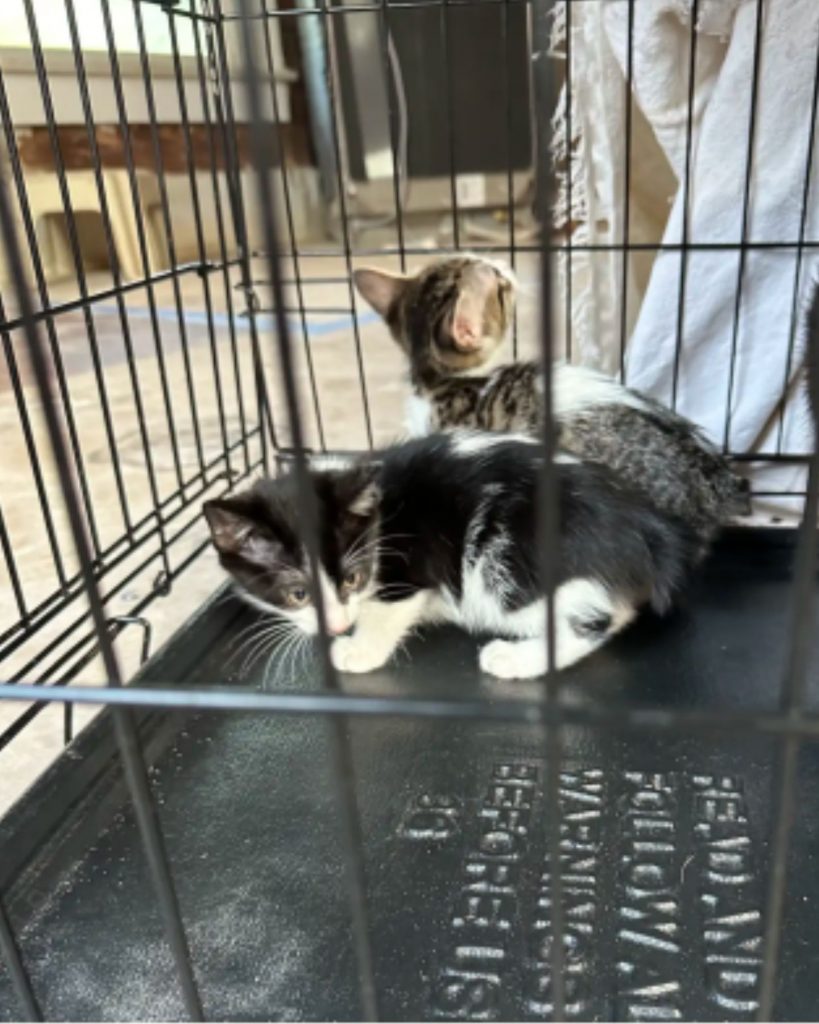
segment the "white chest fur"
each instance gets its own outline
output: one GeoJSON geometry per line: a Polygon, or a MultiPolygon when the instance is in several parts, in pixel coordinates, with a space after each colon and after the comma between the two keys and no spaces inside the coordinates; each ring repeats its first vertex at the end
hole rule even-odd
{"type": "Polygon", "coordinates": [[[413,393],[407,400],[405,411],[405,428],[410,437],[424,436],[436,429],[436,425],[432,404],[427,398],[413,393]]]}

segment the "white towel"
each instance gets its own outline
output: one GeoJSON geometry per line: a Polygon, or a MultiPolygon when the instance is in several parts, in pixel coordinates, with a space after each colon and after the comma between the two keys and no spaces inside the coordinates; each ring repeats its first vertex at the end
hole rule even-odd
{"type": "MultiPolygon", "coordinates": [[[[627,350],[626,382],[670,403],[672,396],[677,336],[681,262],[687,263],[676,403],[678,410],[703,426],[710,436],[734,452],[768,451],[803,452],[811,448],[811,431],[801,388],[792,387],[782,428],[775,413],[787,383],[794,294],[798,322],[808,288],[817,275],[816,257],[806,253],[800,262],[796,250],[746,250],[736,336],[733,331],[740,257],[735,250],[660,253],[655,259],[627,350]]],[[[757,9],[756,0],[700,0],[698,17],[687,240],[692,243],[737,243],[741,240],[750,126],[757,9]]],[[[814,0],[764,0],[746,236],[750,242],[792,242],[798,238],[802,219],[814,82],[819,50],[819,4],[814,0]]],[[[687,136],[691,0],[644,0],[635,3],[632,60],[634,97],[674,175],[676,189],[661,240],[668,244],[682,241],[687,136]]],[[[573,5],[573,41],[582,46],[581,33],[596,35],[594,53],[605,51],[599,35],[603,32],[624,85],[627,62],[628,6],[627,0],[608,0],[603,4],[573,5]]],[[[622,101],[616,97],[580,116],[588,148],[604,134],[615,166],[625,162],[622,101]]],[[[801,489],[805,479],[801,467],[755,467],[753,489],[801,489]]],[[[819,154],[813,160],[805,239],[816,240],[819,227],[819,154]]],[[[591,160],[591,194],[612,193],[609,203],[618,204],[611,171],[596,172],[591,160]]],[[[610,365],[619,340],[606,324],[603,346],[607,353],[599,362],[610,365]]],[[[801,348],[797,330],[790,370],[791,380],[800,366],[801,348]]],[[[632,162],[636,165],[644,151],[632,143],[632,162]]],[[[794,511],[794,501],[777,502],[777,509],[794,511]]],[[[611,241],[623,241],[622,225],[611,241]]],[[[651,191],[643,173],[640,189],[651,191]]],[[[632,197],[638,210],[646,203],[632,197]]],[[[608,264],[620,266],[618,254],[608,264]]],[[[606,78],[612,72],[606,55],[606,78]]]]}

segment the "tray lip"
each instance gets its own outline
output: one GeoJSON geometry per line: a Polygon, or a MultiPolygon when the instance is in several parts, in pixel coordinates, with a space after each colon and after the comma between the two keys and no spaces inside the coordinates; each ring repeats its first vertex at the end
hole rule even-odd
{"type": "MultiPolygon", "coordinates": [[[[112,727],[110,709],[106,708],[85,726],[0,818],[0,891],[12,909],[17,899],[18,883],[36,872],[36,864],[51,847],[59,844],[88,812],[91,804],[100,809],[115,800],[121,803],[127,796],[112,727]]],[[[245,609],[240,600],[224,600],[232,585],[228,581],[219,587],[160,647],[125,685],[148,686],[175,678],[180,669],[191,663],[197,648],[194,638],[203,629],[212,634],[229,626],[245,609]]],[[[191,712],[178,710],[171,713],[145,708],[131,709],[148,765],[158,756],[168,735],[176,732],[191,712]]]]}
{"type": "MultiPolygon", "coordinates": [[[[111,725],[110,709],[105,709],[86,726],[0,819],[0,890],[12,910],[28,902],[24,891],[33,891],[40,867],[58,871],[70,861],[71,838],[89,817],[100,818],[128,799],[111,725]]],[[[248,613],[248,606],[238,598],[225,600],[232,587],[229,581],[222,584],[151,657],[126,685],[147,686],[183,677],[199,648],[194,638],[203,630],[211,636],[228,627],[237,617],[248,613]]],[[[195,709],[170,712],[147,709],[132,709],[148,765],[159,756],[169,738],[173,736],[195,709]]],[[[762,548],[793,550],[799,529],[791,527],[730,525],[723,530],[716,546],[748,543],[751,539],[762,548]]]]}

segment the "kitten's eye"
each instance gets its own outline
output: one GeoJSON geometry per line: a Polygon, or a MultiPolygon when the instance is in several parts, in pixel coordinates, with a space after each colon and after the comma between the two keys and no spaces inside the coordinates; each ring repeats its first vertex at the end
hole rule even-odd
{"type": "Polygon", "coordinates": [[[350,571],[344,574],[343,583],[344,588],[350,591],[357,590],[362,586],[365,579],[365,575],[363,571],[359,569],[350,571]]]}
{"type": "Polygon", "coordinates": [[[293,585],[285,594],[285,602],[288,607],[297,608],[305,606],[309,600],[309,593],[306,587],[302,585],[293,585]]]}

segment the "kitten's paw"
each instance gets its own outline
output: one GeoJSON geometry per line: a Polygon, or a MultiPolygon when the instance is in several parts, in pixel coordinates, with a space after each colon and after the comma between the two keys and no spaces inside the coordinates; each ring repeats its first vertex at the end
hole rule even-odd
{"type": "Polygon", "coordinates": [[[334,640],[331,647],[331,658],[336,669],[343,672],[358,673],[364,673],[372,671],[382,666],[388,659],[389,655],[384,653],[382,649],[357,639],[354,635],[340,637],[334,640]]]}
{"type": "Polygon", "coordinates": [[[545,646],[542,640],[532,641],[509,641],[498,639],[488,643],[480,650],[479,659],[480,668],[486,673],[504,679],[523,679],[535,677],[544,673],[546,668],[546,657],[545,646]]]}

